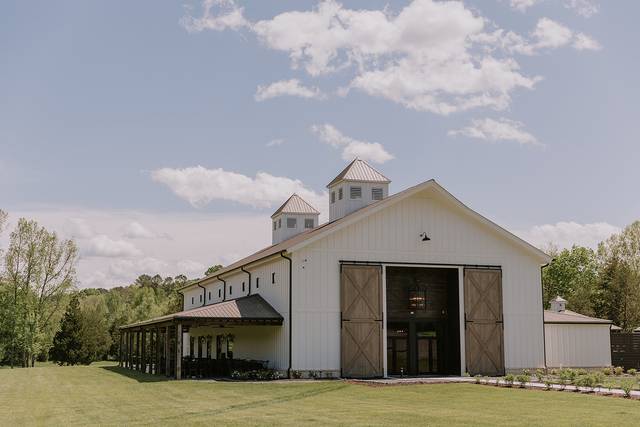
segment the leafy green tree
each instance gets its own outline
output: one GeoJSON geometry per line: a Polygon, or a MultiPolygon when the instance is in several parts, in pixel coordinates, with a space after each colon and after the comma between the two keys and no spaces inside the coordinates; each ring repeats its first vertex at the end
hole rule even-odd
{"type": "Polygon", "coordinates": [[[219,264],[215,265],[214,265],[208,268],[205,273],[205,276],[208,276],[213,274],[217,271],[223,268],[223,266],[219,264]]]}
{"type": "Polygon", "coordinates": [[[11,323],[9,334],[11,339],[9,359],[12,364],[18,362],[25,366],[33,365],[38,356],[47,354],[56,328],[57,321],[67,301],[67,293],[73,286],[77,256],[77,248],[73,240],[60,240],[56,234],[48,231],[35,222],[21,218],[11,235],[9,245],[5,257],[5,278],[2,285],[13,297],[10,302],[12,309],[10,313],[11,323]]]}
{"type": "Polygon", "coordinates": [[[78,296],[76,295],[70,301],[61,323],[60,329],[56,334],[53,341],[53,345],[50,352],[52,360],[60,364],[74,365],[81,363],[83,359],[82,350],[82,315],[78,296]]]}
{"type": "Polygon", "coordinates": [[[543,271],[543,287],[544,303],[548,307],[549,301],[556,296],[561,296],[568,301],[568,307],[572,310],[587,315],[595,315],[594,307],[596,303],[598,270],[598,265],[595,252],[589,248],[574,245],[571,249],[565,249],[559,252],[552,252],[553,261],[543,271]]]}
{"type": "Polygon", "coordinates": [[[612,236],[604,242],[600,243],[598,250],[598,259],[600,267],[599,288],[600,301],[596,306],[598,316],[610,319],[617,325],[628,331],[640,326],[640,221],[636,221],[628,226],[620,233],[612,236]]]}
{"type": "Polygon", "coordinates": [[[107,358],[112,342],[108,324],[104,321],[108,314],[106,304],[102,295],[91,295],[81,300],[81,359],[81,363],[88,364],[94,361],[103,360],[107,358]]]}

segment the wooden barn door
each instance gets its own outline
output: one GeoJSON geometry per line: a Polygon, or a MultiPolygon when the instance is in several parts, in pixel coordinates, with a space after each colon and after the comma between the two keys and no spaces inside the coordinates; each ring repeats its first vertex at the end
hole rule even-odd
{"type": "Polygon", "coordinates": [[[484,269],[465,269],[464,278],[465,342],[467,371],[472,375],[478,374],[491,376],[504,375],[503,326],[502,291],[501,271],[484,269]]]}
{"type": "Polygon", "coordinates": [[[382,301],[381,266],[343,265],[341,273],[341,368],[343,377],[364,378],[379,377],[383,375],[382,337],[382,301]]]}

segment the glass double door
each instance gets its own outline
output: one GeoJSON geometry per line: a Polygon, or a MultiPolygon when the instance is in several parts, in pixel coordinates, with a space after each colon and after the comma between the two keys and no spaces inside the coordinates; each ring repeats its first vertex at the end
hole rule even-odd
{"type": "Polygon", "coordinates": [[[390,322],[387,326],[387,370],[389,375],[422,375],[437,374],[441,371],[439,365],[438,324],[433,322],[390,322]]]}

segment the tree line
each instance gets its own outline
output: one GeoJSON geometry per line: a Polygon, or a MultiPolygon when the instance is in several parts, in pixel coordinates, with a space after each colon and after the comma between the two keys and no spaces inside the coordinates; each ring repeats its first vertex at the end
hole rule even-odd
{"type": "MultiPolygon", "coordinates": [[[[133,283],[108,289],[96,288],[78,289],[75,269],[78,259],[78,249],[74,240],[61,238],[32,220],[21,218],[9,235],[7,248],[0,248],[0,364],[24,367],[33,366],[36,361],[54,360],[63,363],[89,363],[96,360],[115,359],[119,352],[119,326],[130,323],[182,310],[182,298],[177,290],[191,281],[185,276],[165,277],[147,274],[140,275],[133,283]]],[[[7,214],[0,209],[0,234],[6,224],[7,214]]],[[[213,266],[208,271],[213,271],[221,266],[213,266]]]]}
{"type": "MultiPolygon", "coordinates": [[[[78,258],[78,248],[73,240],[60,238],[57,234],[44,228],[34,221],[21,218],[10,234],[8,246],[0,249],[0,364],[26,367],[33,366],[36,361],[54,360],[60,363],[89,363],[96,360],[115,359],[119,353],[119,326],[182,310],[182,296],[177,290],[190,282],[186,276],[166,277],[143,274],[130,284],[107,289],[98,288],[78,289],[75,268],[78,258]]],[[[568,308],[582,314],[609,319],[627,331],[640,326],[640,221],[636,221],[617,234],[600,243],[597,250],[580,246],[562,250],[550,249],[553,261],[543,269],[542,277],[544,302],[547,307],[550,299],[558,295],[568,300],[568,308]]],[[[8,216],[0,209],[0,234],[8,216]]],[[[216,265],[206,270],[205,275],[211,274],[222,266],[216,265]]]]}

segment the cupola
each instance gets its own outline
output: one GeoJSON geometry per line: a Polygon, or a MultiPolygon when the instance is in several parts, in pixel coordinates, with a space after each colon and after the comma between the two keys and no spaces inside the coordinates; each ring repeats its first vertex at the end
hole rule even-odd
{"type": "Polygon", "coordinates": [[[272,221],[272,244],[277,244],[306,230],[314,228],[318,225],[319,213],[315,208],[298,195],[294,193],[283,205],[279,207],[271,217],[272,221]]]}
{"type": "Polygon", "coordinates": [[[566,305],[567,301],[558,295],[557,297],[556,297],[550,301],[550,305],[551,311],[558,312],[564,312],[566,309],[566,305]]]}
{"type": "Polygon", "coordinates": [[[390,180],[363,160],[356,158],[328,184],[330,202],[329,221],[333,221],[343,217],[361,208],[385,198],[388,196],[390,180]]]}

